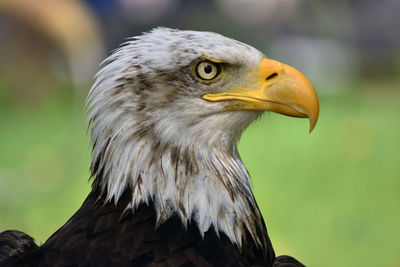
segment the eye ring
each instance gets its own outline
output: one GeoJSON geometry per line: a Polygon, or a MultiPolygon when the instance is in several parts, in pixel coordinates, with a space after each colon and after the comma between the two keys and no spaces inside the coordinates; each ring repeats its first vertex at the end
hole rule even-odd
{"type": "Polygon", "coordinates": [[[194,68],[194,74],[197,79],[202,82],[206,82],[207,83],[215,81],[220,75],[221,73],[221,65],[208,60],[204,60],[197,63],[194,68]]]}

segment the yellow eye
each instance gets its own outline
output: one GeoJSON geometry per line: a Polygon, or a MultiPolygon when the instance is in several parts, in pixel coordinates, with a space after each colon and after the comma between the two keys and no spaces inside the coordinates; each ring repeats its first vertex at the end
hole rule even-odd
{"type": "Polygon", "coordinates": [[[221,71],[221,67],[220,65],[210,61],[200,61],[195,67],[195,73],[196,77],[202,80],[207,81],[211,81],[218,77],[220,75],[221,71]]]}

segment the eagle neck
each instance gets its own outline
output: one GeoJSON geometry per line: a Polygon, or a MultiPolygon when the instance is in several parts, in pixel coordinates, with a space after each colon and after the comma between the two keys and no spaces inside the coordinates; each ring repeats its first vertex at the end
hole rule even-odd
{"type": "Polygon", "coordinates": [[[132,199],[126,208],[134,211],[143,203],[153,203],[157,216],[156,228],[175,215],[178,215],[185,227],[191,220],[196,222],[202,236],[212,228],[218,233],[223,233],[235,244],[241,247],[246,240],[247,232],[251,237],[257,246],[266,248],[267,236],[265,226],[251,190],[249,175],[238,153],[236,145],[231,145],[229,149],[220,146],[225,142],[197,143],[196,145],[179,143],[165,143],[156,139],[152,139],[142,136],[141,138],[123,141],[116,139],[103,142],[103,149],[94,146],[94,156],[91,169],[95,179],[92,188],[105,197],[106,202],[114,201],[116,205],[121,195],[127,190],[132,191],[132,199]]]}

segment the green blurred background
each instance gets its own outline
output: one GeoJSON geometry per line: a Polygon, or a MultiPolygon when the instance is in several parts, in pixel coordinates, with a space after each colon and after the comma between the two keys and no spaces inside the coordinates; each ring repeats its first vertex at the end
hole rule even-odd
{"type": "Polygon", "coordinates": [[[253,187],[277,254],[291,254],[309,266],[400,266],[400,19],[400,2],[396,0],[383,0],[378,3],[371,0],[310,1],[300,0],[174,0],[74,0],[0,0],[0,230],[17,229],[27,232],[41,244],[78,209],[90,189],[89,175],[90,151],[84,112],[84,101],[100,62],[126,38],[159,25],[187,29],[215,31],[255,46],[268,56],[299,68],[313,81],[320,98],[320,119],[313,133],[309,135],[307,121],[269,113],[246,131],[239,144],[239,149],[253,179],[253,187]]]}

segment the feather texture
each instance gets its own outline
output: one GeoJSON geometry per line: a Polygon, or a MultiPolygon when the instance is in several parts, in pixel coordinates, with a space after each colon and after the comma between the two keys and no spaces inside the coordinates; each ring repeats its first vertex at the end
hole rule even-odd
{"type": "MultiPolygon", "coordinates": [[[[271,266],[274,256],[271,244],[267,254],[250,239],[240,251],[223,233],[219,237],[212,228],[202,236],[195,224],[189,222],[185,229],[178,217],[174,216],[155,230],[154,228],[157,218],[156,212],[152,204],[142,204],[133,212],[124,208],[131,200],[131,192],[127,190],[121,195],[117,205],[110,203],[104,205],[97,198],[96,192],[91,193],[76,214],[38,249],[9,258],[1,266],[131,266],[243,266],[250,266],[256,264],[267,266],[271,266]]],[[[260,229],[260,233],[265,233],[264,229],[260,229]]]]}
{"type": "Polygon", "coordinates": [[[172,29],[160,28],[128,42],[114,53],[106,62],[106,66],[99,73],[88,98],[89,119],[92,130],[93,157],[91,171],[102,191],[107,193],[106,200],[117,203],[121,194],[129,187],[132,191],[132,201],[128,205],[134,210],[142,203],[153,202],[157,213],[157,225],[161,224],[177,213],[185,226],[193,217],[203,235],[212,227],[227,235],[233,243],[241,246],[243,230],[249,231],[256,244],[265,247],[265,240],[257,236],[253,229],[260,227],[261,215],[257,208],[250,186],[250,179],[247,171],[241,160],[236,147],[236,143],[242,132],[261,113],[252,111],[224,112],[224,106],[220,104],[212,104],[202,100],[201,95],[210,90],[210,86],[202,85],[189,76],[191,64],[203,56],[224,61],[236,67],[236,72],[256,67],[263,54],[249,46],[214,33],[171,30],[172,29]]]}

